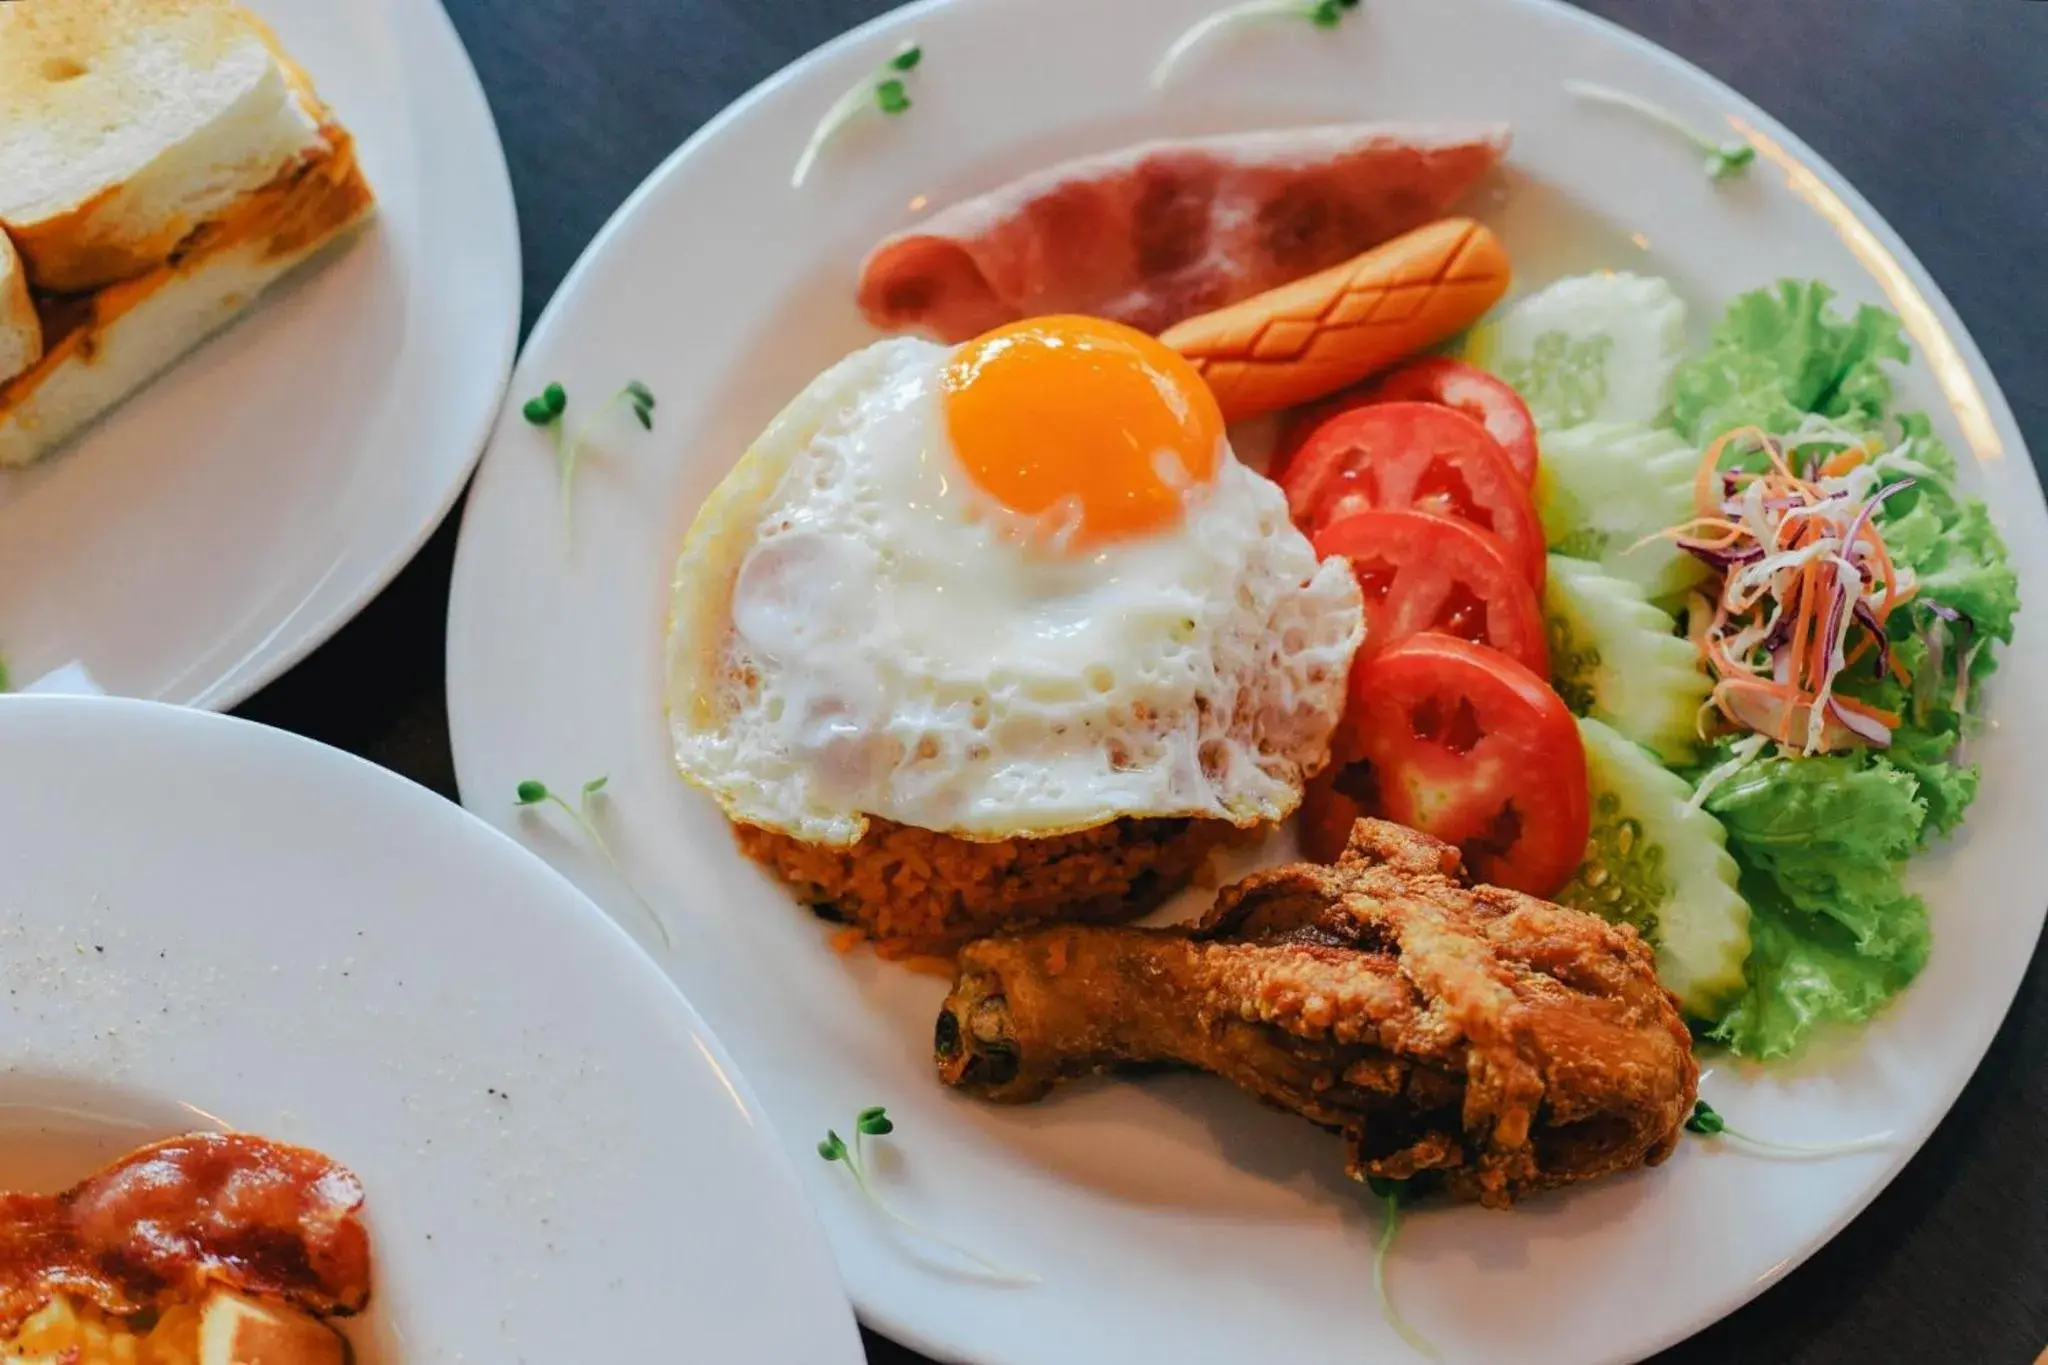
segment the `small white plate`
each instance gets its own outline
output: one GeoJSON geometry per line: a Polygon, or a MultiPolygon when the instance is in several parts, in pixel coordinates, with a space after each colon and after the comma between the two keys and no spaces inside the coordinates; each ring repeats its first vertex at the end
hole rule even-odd
{"type": "Polygon", "coordinates": [[[442,519],[468,475],[500,399],[516,341],[520,296],[518,228],[502,148],[477,78],[438,0],[251,0],[353,133],[382,211],[359,241],[275,289],[254,314],[205,346],[64,451],[28,471],[0,474],[0,652],[17,687],[110,692],[225,710],[322,643],[393,577],[442,519]]]}
{"type": "MultiPolygon", "coordinates": [[[[1667,274],[1692,303],[1700,333],[1732,296],[1786,275],[1818,277],[1902,314],[1917,351],[1900,403],[1932,411],[2008,535],[2027,602],[2048,602],[2048,516],[2021,438],[1975,347],[1917,261],[1843,180],[1756,107],[1665,52],[1572,9],[1535,0],[1369,0],[1331,33],[1298,22],[1249,31],[1194,58],[1163,97],[1146,76],[1172,38],[1222,0],[959,0],[890,15],[795,66],[714,121],[633,197],[577,268],[535,332],[516,382],[521,394],[560,378],[574,395],[603,393],[636,376],[659,395],[656,433],[612,432],[579,476],[573,549],[564,542],[547,446],[511,412],[502,422],[469,505],[455,576],[448,677],[457,771],[470,808],[511,828],[515,781],[611,775],[610,838],[631,883],[669,917],[677,945],[661,959],[726,1038],[809,1177],[857,1304],[873,1326],[938,1355],[998,1365],[1407,1359],[1371,1292],[1372,1208],[1342,1174],[1338,1141],[1204,1078],[1081,1086],[1035,1107],[990,1109],[939,1088],[929,1053],[942,982],[828,948],[823,929],[735,851],[724,821],[672,772],[660,690],[668,585],[679,540],[699,502],[782,403],[828,363],[872,337],[852,302],[856,266],[873,242],[927,210],[1050,160],[1153,136],[1331,119],[1507,118],[1516,128],[1511,167],[1478,209],[1501,230],[1525,288],[1600,265],[1667,274]],[[892,1191],[910,1215],[1044,1281],[1022,1290],[934,1274],[806,1150],[823,1126],[874,1102],[898,1118],[892,1191]],[[819,111],[912,34],[926,49],[906,115],[869,121],[829,153],[801,194],[789,190],[789,167],[819,111]],[[1715,186],[1685,144],[1635,117],[1573,101],[1560,83],[1577,76],[1656,96],[1697,126],[1751,140],[1759,158],[1747,177],[1715,186]]],[[[1915,867],[1935,918],[1934,956],[1921,980],[1873,1026],[1782,1068],[1711,1075],[1706,1093],[1750,1130],[1810,1144],[1892,1130],[1893,1148],[1827,1162],[1769,1163],[1689,1140],[1667,1167],[1534,1202],[1512,1214],[1426,1208],[1404,1230],[1392,1275],[1405,1312],[1456,1361],[1575,1362],[1633,1360],[1705,1325],[1769,1285],[1831,1236],[1892,1178],[1952,1102],[1999,1024],[2040,930],[2048,864],[2039,774],[2048,762],[2048,628],[2028,615],[1992,698],[1982,794],[1962,834],[1915,867]]],[[[534,843],[646,939],[632,895],[582,848],[536,832],[534,843]]]]}
{"type": "Polygon", "coordinates": [[[744,1085],[699,1018],[629,940],[543,863],[449,803],[368,763],[275,730],[195,711],[114,699],[27,697],[0,707],[0,828],[7,832],[0,940],[0,1187],[59,1187],[139,1142],[218,1123],[323,1150],[362,1176],[378,1272],[371,1311],[351,1326],[365,1365],[532,1361],[861,1361],[858,1338],[813,1216],[744,1085]]]}

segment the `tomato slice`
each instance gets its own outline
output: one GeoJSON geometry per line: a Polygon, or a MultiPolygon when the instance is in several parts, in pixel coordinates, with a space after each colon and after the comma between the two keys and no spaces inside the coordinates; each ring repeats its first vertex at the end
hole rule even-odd
{"type": "Polygon", "coordinates": [[[1317,556],[1343,555],[1350,560],[1365,599],[1365,632],[1361,658],[1425,631],[1435,631],[1498,649],[1540,676],[1548,677],[1548,656],[1543,618],[1538,599],[1497,536],[1462,521],[1408,508],[1361,511],[1328,524],[1312,540],[1317,556]]]}
{"type": "Polygon", "coordinates": [[[1295,521],[1312,537],[1334,521],[1361,510],[1412,508],[1465,521],[1496,535],[1531,586],[1542,586],[1546,545],[1530,494],[1497,442],[1476,421],[1449,408],[1427,403],[1397,402],[1362,407],[1338,415],[1321,425],[1287,466],[1280,482],[1295,521]]]}
{"type": "Polygon", "coordinates": [[[1287,481],[1287,471],[1317,429],[1336,416],[1371,403],[1369,384],[1359,384],[1292,411],[1281,430],[1266,468],[1267,477],[1284,487],[1287,481]]]}
{"type": "Polygon", "coordinates": [[[1422,401],[1449,407],[1477,420],[1499,444],[1525,485],[1533,484],[1538,464],[1536,427],[1529,409],[1514,388],[1500,379],[1460,360],[1433,356],[1405,365],[1382,378],[1367,391],[1364,402],[1422,401]]]}
{"type": "Polygon", "coordinates": [[[1571,877],[1583,859],[1590,829],[1586,763],[1579,729],[1568,709],[1541,677],[1497,651],[1443,635],[1425,633],[1383,651],[1353,669],[1346,721],[1350,749],[1372,769],[1377,813],[1458,846],[1476,880],[1541,896],[1552,895],[1571,877]]]}
{"type": "Polygon", "coordinates": [[[1422,401],[1452,408],[1480,422],[1497,441],[1526,484],[1533,484],[1539,460],[1536,426],[1525,402],[1510,384],[1462,361],[1432,356],[1407,364],[1381,378],[1368,380],[1297,410],[1282,430],[1266,471],[1276,483],[1316,429],[1333,417],[1363,406],[1395,401],[1422,401]]]}

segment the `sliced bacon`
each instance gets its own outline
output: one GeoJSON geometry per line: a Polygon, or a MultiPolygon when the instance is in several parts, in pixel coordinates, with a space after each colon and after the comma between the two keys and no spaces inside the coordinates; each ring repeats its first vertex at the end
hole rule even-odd
{"type": "Polygon", "coordinates": [[[361,1218],[364,1191],[353,1173],[317,1152],[239,1134],[191,1134],[141,1148],[61,1194],[0,1194],[0,1336],[11,1332],[59,1291],[90,1301],[109,1313],[126,1316],[149,1308],[165,1293],[197,1298],[210,1284],[283,1300],[317,1314],[356,1312],[368,1301],[371,1273],[368,1235],[361,1218]]]}
{"type": "Polygon", "coordinates": [[[936,213],[917,227],[882,241],[864,265],[857,298],[869,321],[886,330],[917,329],[953,343],[1022,317],[1071,312],[1107,317],[1152,332],[1336,264],[1443,215],[1506,152],[1509,136],[1506,126],[1327,125],[1148,143],[1056,165],[936,213]]]}

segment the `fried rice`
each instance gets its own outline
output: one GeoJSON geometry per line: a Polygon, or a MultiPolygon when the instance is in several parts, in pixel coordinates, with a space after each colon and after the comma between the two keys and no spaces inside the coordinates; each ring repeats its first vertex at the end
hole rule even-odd
{"type": "Polygon", "coordinates": [[[1141,916],[1191,880],[1217,846],[1242,834],[1225,820],[1198,818],[1125,818],[1081,832],[983,843],[875,818],[859,842],[844,848],[814,844],[761,826],[735,824],[740,850],[777,873],[822,917],[856,927],[892,955],[946,953],[971,939],[1052,922],[1114,923],[1141,916]]]}

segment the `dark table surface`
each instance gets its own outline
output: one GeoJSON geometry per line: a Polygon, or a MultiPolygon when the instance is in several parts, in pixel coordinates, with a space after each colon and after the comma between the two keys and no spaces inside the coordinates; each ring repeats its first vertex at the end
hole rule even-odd
{"type": "MultiPolygon", "coordinates": [[[[1589,0],[1586,6],[1658,41],[1757,99],[1853,181],[1926,263],[1979,341],[2016,412],[2038,467],[2048,452],[2048,268],[2048,4],[2037,0],[1793,0],[1735,5],[1696,0],[1589,0]]],[[[1659,1359],[1668,1362],[2029,1362],[2048,1344],[2048,954],[2037,954],[2021,994],[1983,1065],[1947,1119],[1899,1179],[1832,1244],[1750,1306],[1659,1359]]],[[[445,0],[487,87],[511,164],[525,252],[525,323],[529,326],[596,230],[648,172],[720,108],[791,59],[889,6],[888,0],[445,0]]],[[[331,643],[243,708],[242,714],[360,753],[452,798],[455,792],[443,694],[444,611],[459,511],[387,592],[331,643]]],[[[901,1365],[923,1358],[870,1335],[871,1360],[901,1365]]],[[[1591,1289],[1583,1311],[1611,1311],[1591,1289]]]]}

